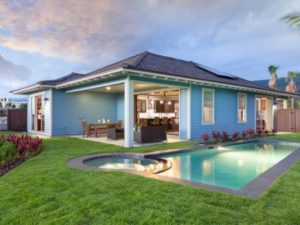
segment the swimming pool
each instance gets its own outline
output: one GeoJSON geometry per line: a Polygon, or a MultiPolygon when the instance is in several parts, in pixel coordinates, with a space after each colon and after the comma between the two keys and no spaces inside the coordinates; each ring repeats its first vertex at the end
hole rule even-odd
{"type": "Polygon", "coordinates": [[[274,143],[266,141],[255,141],[257,142],[252,142],[228,146],[218,147],[211,149],[194,150],[185,152],[173,153],[165,155],[161,154],[160,157],[171,162],[172,166],[169,170],[159,174],[159,176],[174,178],[195,183],[200,183],[237,190],[242,188],[250,182],[295,151],[300,146],[291,144],[274,143]]]}

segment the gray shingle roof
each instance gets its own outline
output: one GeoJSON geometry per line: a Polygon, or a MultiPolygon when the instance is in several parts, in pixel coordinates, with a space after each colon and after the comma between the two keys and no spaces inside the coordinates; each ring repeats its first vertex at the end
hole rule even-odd
{"type": "Polygon", "coordinates": [[[45,80],[38,82],[38,84],[43,85],[56,85],[69,81],[75,80],[83,77],[87,75],[83,74],[81,74],[72,72],[72,73],[65,76],[61,77],[57,79],[51,80],[45,80]]]}
{"type": "MultiPolygon", "coordinates": [[[[117,62],[88,73],[84,74],[73,73],[61,78],[54,80],[42,81],[38,84],[55,85],[61,84],[68,81],[72,81],[83,77],[87,77],[99,73],[105,72],[111,70],[122,68],[127,69],[133,69],[131,70],[150,72],[174,76],[182,78],[186,78],[225,84],[234,85],[252,88],[270,91],[276,91],[260,84],[243,79],[229,74],[223,73],[218,72],[212,69],[194,62],[174,58],[160,55],[152,53],[146,51],[142,53],[132,56],[117,62]]],[[[277,92],[285,93],[281,91],[277,91],[277,92]]]]}

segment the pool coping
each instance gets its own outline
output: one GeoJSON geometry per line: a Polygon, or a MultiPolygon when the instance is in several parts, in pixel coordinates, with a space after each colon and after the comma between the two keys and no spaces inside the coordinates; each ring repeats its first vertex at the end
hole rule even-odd
{"type": "Polygon", "coordinates": [[[68,162],[69,166],[76,168],[89,170],[108,171],[117,171],[110,169],[100,169],[96,167],[89,167],[82,163],[84,160],[108,156],[117,156],[137,157],[153,159],[161,159],[160,157],[183,152],[189,152],[203,150],[210,148],[230,146],[240,144],[256,142],[262,141],[265,143],[274,143],[278,144],[299,146],[295,151],[289,154],[289,155],[248,183],[241,189],[233,189],[201,183],[185,180],[178,179],[156,174],[148,174],[141,172],[129,170],[116,170],[119,171],[123,171],[128,173],[140,175],[149,178],[153,178],[159,180],[170,182],[178,184],[190,186],[198,188],[202,188],[208,190],[221,192],[236,195],[243,197],[251,198],[255,199],[268,190],[272,184],[276,179],[284,174],[287,170],[291,168],[300,157],[300,145],[299,143],[282,141],[271,140],[257,139],[252,140],[247,140],[230,143],[219,144],[200,146],[195,148],[183,149],[176,149],[165,151],[160,151],[142,154],[140,153],[108,153],[102,154],[88,155],[71,159],[68,162]]]}

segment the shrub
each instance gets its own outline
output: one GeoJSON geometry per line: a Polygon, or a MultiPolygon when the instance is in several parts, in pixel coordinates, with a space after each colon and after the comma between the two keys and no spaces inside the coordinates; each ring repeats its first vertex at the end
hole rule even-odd
{"type": "Polygon", "coordinates": [[[250,136],[252,139],[254,137],[255,131],[252,129],[248,129],[247,132],[250,136]]]}
{"type": "Polygon", "coordinates": [[[243,139],[246,139],[248,134],[249,133],[245,130],[241,132],[243,133],[241,134],[243,139]]]}
{"type": "Polygon", "coordinates": [[[7,142],[5,142],[1,145],[0,150],[0,165],[4,165],[9,163],[15,160],[17,156],[17,152],[16,148],[14,144],[7,142]]]}
{"type": "Polygon", "coordinates": [[[276,129],[272,129],[272,134],[278,133],[277,132],[277,130],[276,129]]]}
{"type": "Polygon", "coordinates": [[[264,130],[264,135],[268,135],[266,136],[270,135],[269,130],[264,130]]]}
{"type": "Polygon", "coordinates": [[[232,137],[233,140],[238,140],[239,138],[239,132],[233,132],[232,137]]]}
{"type": "Polygon", "coordinates": [[[40,150],[42,143],[42,139],[41,139],[37,137],[33,137],[26,135],[19,136],[13,135],[11,135],[7,137],[7,141],[13,143],[15,146],[19,154],[22,155],[26,154],[27,155],[32,155],[39,150],[40,150]]]}
{"type": "Polygon", "coordinates": [[[204,142],[207,143],[208,143],[209,139],[209,134],[208,133],[204,133],[201,137],[204,142]]]}
{"type": "Polygon", "coordinates": [[[258,136],[261,136],[263,132],[262,130],[258,128],[256,132],[258,136]]]}
{"type": "Polygon", "coordinates": [[[222,142],[225,142],[229,140],[229,137],[227,132],[223,131],[221,136],[222,142]]]}
{"type": "Polygon", "coordinates": [[[219,142],[220,136],[220,132],[216,131],[214,131],[213,130],[212,135],[215,140],[215,142],[219,142]]]}

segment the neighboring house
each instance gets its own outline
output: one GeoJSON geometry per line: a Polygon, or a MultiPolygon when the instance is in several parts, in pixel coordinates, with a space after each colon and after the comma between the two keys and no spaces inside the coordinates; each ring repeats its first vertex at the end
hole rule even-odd
{"type": "Polygon", "coordinates": [[[0,99],[0,101],[2,108],[13,108],[12,106],[14,106],[14,108],[20,108],[21,105],[23,104],[27,104],[27,99],[25,98],[4,98],[0,99]]]}
{"type": "Polygon", "coordinates": [[[50,136],[55,135],[61,135],[82,134],[82,129],[80,119],[84,119],[91,122],[105,118],[111,121],[123,120],[125,133],[124,142],[126,147],[133,146],[133,132],[135,123],[139,120],[149,117],[171,117],[177,119],[179,139],[199,139],[204,132],[221,131],[233,132],[252,128],[256,129],[256,122],[263,118],[266,124],[266,129],[273,129],[274,111],[279,101],[281,107],[286,107],[286,100],[290,97],[298,97],[297,95],[275,90],[238,77],[218,72],[197,63],[159,55],[148,52],[144,52],[86,74],[73,73],[59,79],[39,82],[33,85],[12,91],[15,94],[28,95],[28,132],[50,136]]]}

